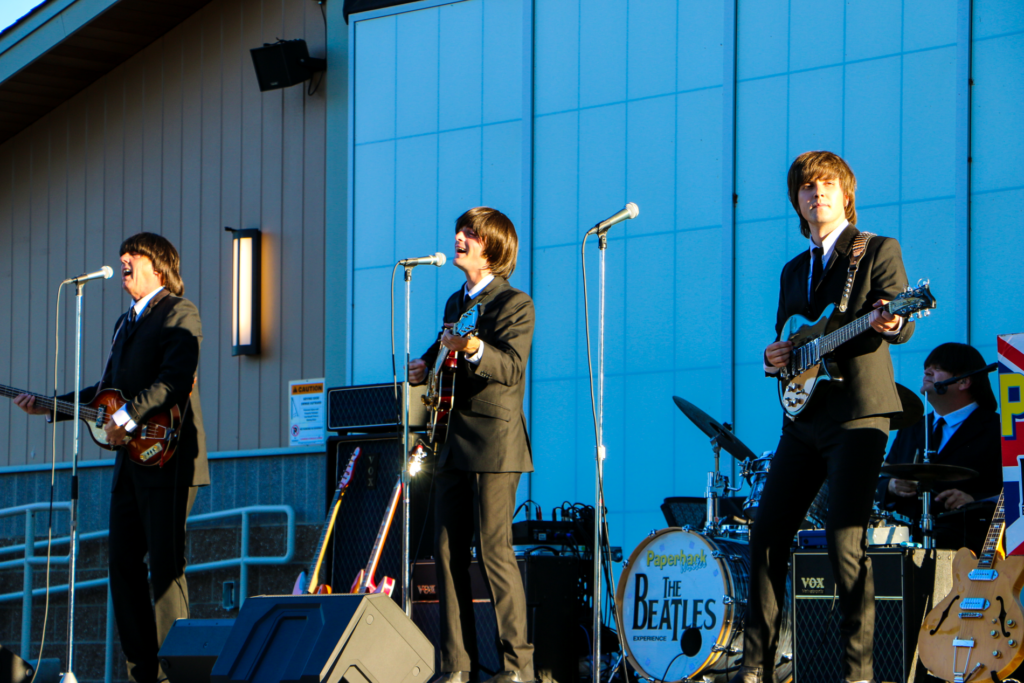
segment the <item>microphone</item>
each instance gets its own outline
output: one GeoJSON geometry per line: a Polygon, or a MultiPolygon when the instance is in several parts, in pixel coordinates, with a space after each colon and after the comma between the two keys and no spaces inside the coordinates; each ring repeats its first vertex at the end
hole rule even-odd
{"type": "Polygon", "coordinates": [[[82,274],[76,277],[64,280],[62,284],[72,283],[79,284],[96,279],[108,279],[112,277],[113,273],[113,269],[109,266],[104,265],[100,270],[90,273],[82,274]]]}
{"type": "Polygon", "coordinates": [[[998,368],[998,363],[992,363],[987,366],[970,371],[962,375],[933,383],[933,385],[938,395],[943,395],[947,393],[947,387],[950,385],[977,374],[985,374],[993,371],[998,368]]]}
{"type": "Polygon", "coordinates": [[[639,213],[638,205],[629,201],[623,209],[609,218],[597,224],[586,233],[588,235],[594,234],[603,235],[611,227],[625,220],[636,218],[639,213]]]}
{"type": "Polygon", "coordinates": [[[446,262],[446,258],[445,254],[441,252],[438,252],[433,255],[424,257],[404,259],[399,261],[398,265],[399,265],[409,268],[421,265],[433,265],[439,267],[443,266],[446,262]]]}

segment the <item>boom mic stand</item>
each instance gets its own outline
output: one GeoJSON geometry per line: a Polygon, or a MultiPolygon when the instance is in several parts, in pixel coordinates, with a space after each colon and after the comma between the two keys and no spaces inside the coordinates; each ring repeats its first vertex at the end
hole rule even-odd
{"type": "Polygon", "coordinates": [[[409,368],[410,356],[410,306],[412,265],[404,265],[404,367],[402,424],[403,428],[402,486],[403,510],[402,581],[403,591],[403,608],[408,618],[412,617],[410,557],[410,485],[411,475],[408,460],[410,452],[409,433],[410,398],[409,368]]]}

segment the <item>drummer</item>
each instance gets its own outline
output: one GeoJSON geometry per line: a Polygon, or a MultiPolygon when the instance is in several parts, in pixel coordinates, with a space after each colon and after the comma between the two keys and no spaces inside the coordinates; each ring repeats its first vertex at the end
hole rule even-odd
{"type": "MultiPolygon", "coordinates": [[[[885,465],[923,462],[925,447],[925,429],[929,429],[929,460],[934,463],[968,467],[980,472],[978,478],[957,482],[934,482],[932,512],[936,516],[968,506],[975,514],[946,514],[936,520],[936,547],[957,549],[966,546],[979,553],[985,538],[992,506],[981,512],[971,503],[998,496],[1002,487],[1000,422],[996,411],[997,403],[986,374],[979,374],[948,385],[945,394],[939,394],[933,384],[983,368],[987,365],[979,352],[971,345],[951,342],[936,347],[925,359],[921,392],[934,410],[913,425],[898,432],[886,459],[885,465]]],[[[915,539],[921,541],[919,521],[922,511],[917,482],[881,476],[877,489],[876,499],[883,511],[899,513],[913,520],[915,539]]]]}

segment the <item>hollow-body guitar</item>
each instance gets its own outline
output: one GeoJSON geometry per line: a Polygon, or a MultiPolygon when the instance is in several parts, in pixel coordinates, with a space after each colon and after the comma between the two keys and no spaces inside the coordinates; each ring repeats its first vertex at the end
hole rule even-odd
{"type": "MultiPolygon", "coordinates": [[[[181,413],[176,405],[169,410],[156,414],[137,426],[133,433],[128,435],[128,441],[123,447],[132,461],[145,466],[163,466],[173,455],[177,445],[178,432],[181,422],[181,413]]],[[[103,426],[110,421],[112,415],[128,402],[118,389],[108,388],[98,392],[91,402],[79,404],[79,417],[87,425],[90,436],[97,445],[106,450],[115,450],[119,447],[109,444],[103,426]]],[[[55,398],[27,392],[0,384],[0,396],[13,398],[23,393],[31,393],[35,398],[35,406],[47,409],[52,415],[55,398]]],[[[74,415],[74,402],[57,400],[57,413],[70,417],[74,415]]]]}
{"type": "Polygon", "coordinates": [[[968,548],[961,548],[954,558],[952,567],[953,585],[952,591],[927,614],[919,634],[919,655],[922,662],[932,674],[944,680],[957,683],[1000,681],[1016,669],[1024,659],[1021,641],[1024,636],[1024,613],[1019,597],[1024,581],[1024,556],[1005,556],[1002,542],[1004,527],[1004,499],[1001,493],[979,558],[968,548]]]}
{"type": "MultiPolygon", "coordinates": [[[[800,315],[792,316],[786,323],[780,336],[792,341],[793,347],[789,362],[779,373],[779,400],[789,419],[795,419],[808,405],[816,388],[825,381],[842,381],[842,377],[831,355],[838,347],[871,328],[870,323],[871,314],[867,314],[827,334],[825,332],[835,306],[830,304],[816,322],[812,322],[800,315]]],[[[918,318],[927,315],[937,304],[926,281],[899,294],[895,299],[879,309],[909,319],[916,314],[918,318]]]]}
{"type": "MultiPolygon", "coordinates": [[[[431,410],[428,428],[428,439],[431,444],[443,444],[446,440],[450,414],[454,401],[456,372],[459,353],[439,345],[437,356],[427,378],[427,392],[422,398],[423,403],[431,410]]],[[[479,316],[479,308],[475,305],[460,317],[458,321],[451,325],[450,330],[453,334],[465,337],[475,333],[479,316]]]]}

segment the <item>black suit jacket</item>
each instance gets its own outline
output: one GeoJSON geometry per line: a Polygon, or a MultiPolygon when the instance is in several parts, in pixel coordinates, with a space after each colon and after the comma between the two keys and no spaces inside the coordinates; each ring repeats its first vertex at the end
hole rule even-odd
{"type": "MultiPolygon", "coordinates": [[[[933,489],[935,493],[953,488],[969,493],[976,501],[998,495],[1003,487],[1001,452],[1000,420],[996,412],[976,408],[957,429],[943,448],[933,458],[931,462],[968,467],[977,470],[980,476],[973,479],[956,482],[935,482],[933,489]]],[[[926,417],[910,427],[900,430],[886,459],[886,464],[913,463],[918,450],[923,456],[926,417]]],[[[884,509],[894,511],[915,519],[921,516],[921,502],[916,498],[899,498],[888,493],[889,477],[881,477],[876,492],[876,499],[884,509]]],[[[935,502],[932,508],[933,515],[947,511],[944,502],[935,502]]],[[[932,423],[928,418],[929,430],[932,423]]]]}
{"type": "MultiPolygon", "coordinates": [[[[824,396],[815,396],[815,401],[824,400],[832,418],[841,422],[871,416],[890,415],[903,411],[897,392],[888,345],[906,343],[914,333],[913,321],[905,320],[898,335],[888,338],[870,329],[838,348],[834,356],[843,378],[843,382],[831,382],[824,396]]],[[[807,296],[810,262],[810,252],[806,250],[785,265],[781,274],[780,293],[776,327],[777,339],[782,336],[787,320],[798,313],[813,321],[818,318],[829,304],[839,305],[848,272],[849,256],[854,239],[859,232],[854,226],[847,226],[836,242],[832,257],[811,300],[807,296]]],[[[830,332],[872,311],[872,303],[880,299],[891,300],[906,288],[907,281],[899,245],[896,239],[877,236],[871,239],[861,260],[851,293],[847,311],[841,314],[837,307],[825,331],[830,332]]]]}
{"type": "MultiPolygon", "coordinates": [[[[480,314],[477,325],[477,336],[486,344],[480,364],[471,364],[460,354],[456,373],[454,405],[450,415],[448,435],[439,457],[439,467],[478,472],[533,472],[533,464],[523,405],[526,383],[526,367],[531,348],[535,319],[533,302],[529,295],[511,287],[505,279],[496,276],[478,296],[466,303],[461,287],[446,303],[444,318],[445,323],[456,322],[465,310],[474,305],[479,306],[480,314]]],[[[431,367],[440,345],[436,341],[422,358],[431,367]]]]}
{"type": "Polygon", "coordinates": [[[118,388],[129,401],[126,410],[138,425],[152,415],[169,410],[172,405],[179,405],[183,418],[176,454],[162,467],[140,465],[130,461],[120,448],[117,452],[112,486],[116,487],[119,476],[131,475],[137,487],[200,486],[210,484],[206,447],[198,389],[195,385],[202,334],[198,310],[190,300],[174,296],[165,289],[154,296],[130,330],[123,330],[127,313],[118,319],[106,371],[100,383],[81,391],[81,401],[90,402],[98,389],[118,388]]]}

